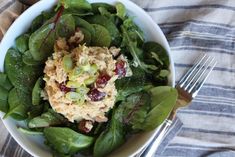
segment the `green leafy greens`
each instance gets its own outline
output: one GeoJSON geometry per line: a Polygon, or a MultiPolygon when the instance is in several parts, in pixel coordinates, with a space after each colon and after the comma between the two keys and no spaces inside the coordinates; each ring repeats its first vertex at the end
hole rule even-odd
{"type": "MultiPolygon", "coordinates": [[[[20,121],[24,119],[28,127],[19,127],[18,130],[29,135],[43,135],[45,138],[45,142],[58,156],[72,156],[78,153],[100,157],[106,156],[122,145],[129,136],[139,132],[152,130],[161,124],[171,111],[177,98],[177,92],[174,88],[167,86],[167,78],[170,73],[169,68],[170,61],[166,51],[160,44],[152,41],[146,41],[145,37],[142,31],[135,23],[133,17],[128,16],[128,12],[122,3],[117,2],[114,6],[106,3],[90,3],[85,0],[59,0],[55,9],[48,11],[44,11],[33,20],[29,30],[15,39],[15,47],[10,48],[7,52],[5,57],[4,66],[5,73],[0,72],[0,110],[7,114],[3,118],[11,117],[20,121]],[[45,85],[44,80],[49,78],[43,78],[43,70],[46,60],[52,56],[55,42],[60,37],[68,39],[78,30],[82,32],[85,38],[79,43],[87,46],[114,47],[120,48],[120,54],[112,56],[118,62],[121,57],[128,63],[125,67],[126,77],[120,77],[115,81],[115,85],[117,92],[115,105],[106,115],[110,119],[104,123],[93,122],[93,127],[89,133],[82,132],[80,128],[82,120],[78,121],[70,122],[62,115],[53,110],[48,100],[42,99],[47,96],[43,91],[45,85]]],[[[65,71],[72,71],[74,64],[69,53],[63,56],[62,65],[65,71]]],[[[93,81],[86,90],[90,90],[94,85],[93,81]]],[[[68,43],[69,50],[74,46],[68,43]]],[[[58,88],[63,88],[59,82],[58,88]]],[[[68,92],[70,95],[76,92],[68,92]]]]}

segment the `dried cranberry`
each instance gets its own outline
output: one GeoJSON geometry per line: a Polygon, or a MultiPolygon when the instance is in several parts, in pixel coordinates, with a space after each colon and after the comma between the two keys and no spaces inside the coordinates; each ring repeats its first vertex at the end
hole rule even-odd
{"type": "Polygon", "coordinates": [[[60,83],[62,84],[59,84],[59,87],[61,91],[66,93],[72,91],[76,91],[76,89],[67,87],[66,86],[64,83],[60,83]]]}
{"type": "Polygon", "coordinates": [[[88,95],[89,98],[93,101],[99,101],[103,99],[106,95],[106,93],[104,92],[100,92],[98,89],[94,88],[90,90],[87,95],[88,95]]]}
{"type": "Polygon", "coordinates": [[[87,128],[86,125],[86,123],[93,123],[91,121],[83,119],[83,120],[80,121],[78,125],[78,129],[82,132],[85,133],[89,133],[91,130],[91,128],[87,128]]]}
{"type": "Polygon", "coordinates": [[[116,63],[116,67],[115,71],[116,75],[118,75],[120,77],[124,77],[126,74],[125,61],[121,60],[120,60],[116,63]]]}
{"type": "Polygon", "coordinates": [[[104,73],[101,73],[98,77],[96,81],[96,86],[99,88],[104,88],[107,83],[111,78],[108,74],[103,72],[104,73]]]}

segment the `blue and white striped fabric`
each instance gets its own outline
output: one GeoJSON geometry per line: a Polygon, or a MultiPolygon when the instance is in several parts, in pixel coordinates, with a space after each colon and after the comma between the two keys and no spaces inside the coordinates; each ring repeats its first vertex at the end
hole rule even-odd
{"type": "MultiPolygon", "coordinates": [[[[156,157],[171,157],[175,156],[196,157],[202,157],[206,156],[213,157],[230,157],[235,156],[235,0],[132,0],[147,11],[161,28],[166,36],[169,42],[176,69],[176,79],[178,80],[191,65],[196,57],[201,53],[206,53],[216,58],[218,63],[215,69],[201,90],[198,96],[188,108],[182,109],[178,112],[177,117],[169,133],[163,141],[156,153],[156,157]]],[[[30,156],[20,148],[7,132],[0,122],[1,137],[0,144],[0,156],[7,157],[23,157],[30,156]]]]}
{"type": "Polygon", "coordinates": [[[188,1],[184,0],[133,0],[140,6],[144,8],[159,25],[167,38],[170,45],[176,69],[176,79],[177,81],[191,65],[196,57],[202,52],[215,57],[218,63],[214,70],[196,98],[190,106],[178,111],[177,118],[172,127],[169,133],[163,141],[156,154],[157,157],[174,156],[197,157],[201,156],[220,157],[230,157],[235,156],[235,0],[192,0],[188,1]]]}

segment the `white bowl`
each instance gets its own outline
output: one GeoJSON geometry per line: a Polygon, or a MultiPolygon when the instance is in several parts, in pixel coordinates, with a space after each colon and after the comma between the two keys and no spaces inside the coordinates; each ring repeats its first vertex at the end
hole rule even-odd
{"type": "MultiPolygon", "coordinates": [[[[144,10],[139,7],[135,4],[128,0],[87,0],[90,2],[104,2],[114,4],[119,1],[123,3],[126,7],[128,11],[128,14],[135,17],[134,20],[137,25],[143,30],[147,41],[149,40],[158,42],[160,44],[167,50],[170,60],[171,65],[170,66],[171,74],[169,77],[169,85],[174,86],[175,76],[174,70],[173,61],[170,54],[170,49],[166,39],[159,27],[144,10]]],[[[30,26],[33,19],[43,11],[50,9],[56,4],[57,0],[42,0],[37,3],[25,11],[11,26],[5,35],[0,45],[0,71],[4,71],[4,57],[7,51],[10,47],[14,46],[16,37],[17,37],[26,31],[30,26]]],[[[24,124],[22,122],[18,122],[10,118],[2,120],[3,122],[10,133],[17,142],[29,153],[33,156],[38,157],[51,157],[52,155],[49,148],[43,144],[44,138],[41,136],[32,136],[26,135],[22,133],[17,130],[17,126],[24,124]]],[[[111,154],[110,156],[115,157],[121,157],[134,156],[134,154],[140,151],[151,139],[158,130],[157,128],[151,132],[147,132],[136,135],[131,138],[120,148],[111,154]]],[[[0,113],[1,118],[5,114],[0,113]]]]}

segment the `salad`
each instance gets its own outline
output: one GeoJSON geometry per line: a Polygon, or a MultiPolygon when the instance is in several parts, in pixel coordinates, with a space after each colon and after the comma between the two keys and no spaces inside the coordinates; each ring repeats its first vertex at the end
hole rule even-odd
{"type": "Polygon", "coordinates": [[[0,110],[5,113],[4,118],[12,117],[16,120],[25,122],[27,127],[19,126],[19,131],[32,135],[44,135],[45,144],[50,147],[55,156],[73,156],[78,153],[89,156],[100,157],[106,156],[119,147],[131,136],[141,132],[153,130],[161,124],[173,108],[177,97],[177,91],[173,88],[168,86],[169,64],[169,58],[164,48],[158,43],[151,41],[146,41],[143,32],[133,21],[134,17],[128,16],[125,6],[118,1],[114,6],[106,3],[90,3],[85,0],[59,0],[57,5],[52,10],[43,12],[33,20],[29,30],[15,39],[15,46],[8,50],[4,62],[4,72],[0,72],[0,110]]]}

